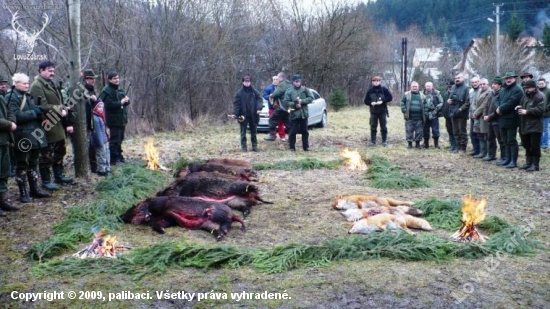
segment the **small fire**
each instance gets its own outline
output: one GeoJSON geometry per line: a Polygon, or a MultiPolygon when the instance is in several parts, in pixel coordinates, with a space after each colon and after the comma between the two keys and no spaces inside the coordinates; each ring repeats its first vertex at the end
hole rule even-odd
{"type": "Polygon", "coordinates": [[[148,139],[144,146],[146,155],[147,164],[146,168],[148,169],[155,170],[159,169],[162,170],[169,170],[169,169],[161,165],[160,162],[159,153],[157,149],[155,148],[153,139],[148,139]]]}
{"type": "Polygon", "coordinates": [[[363,171],[367,169],[367,164],[362,160],[361,156],[357,150],[355,150],[351,151],[346,148],[344,148],[340,153],[340,155],[344,157],[346,166],[353,170],[359,170],[363,171]]]}
{"type": "Polygon", "coordinates": [[[488,237],[483,236],[478,230],[476,226],[478,224],[484,220],[486,215],[484,209],[486,205],[486,197],[479,200],[473,198],[472,196],[468,195],[463,198],[462,217],[462,225],[459,231],[451,236],[454,240],[459,241],[479,241],[484,242],[488,237]]]}
{"type": "Polygon", "coordinates": [[[94,234],[94,238],[91,245],[90,245],[76,253],[72,255],[80,258],[88,258],[105,257],[116,258],[116,254],[122,250],[130,248],[117,244],[116,236],[104,235],[106,230],[102,229],[100,231],[94,234]]]}

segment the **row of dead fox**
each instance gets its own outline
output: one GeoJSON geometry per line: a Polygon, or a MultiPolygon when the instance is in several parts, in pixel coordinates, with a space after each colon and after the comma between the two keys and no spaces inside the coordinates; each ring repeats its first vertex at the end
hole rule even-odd
{"type": "MultiPolygon", "coordinates": [[[[242,232],[247,229],[242,218],[234,213],[233,210],[241,211],[245,218],[250,212],[252,207],[262,203],[271,203],[264,200],[260,197],[258,187],[250,183],[258,177],[250,163],[244,160],[215,158],[208,160],[204,163],[193,163],[178,172],[176,181],[155,196],[139,202],[128,210],[119,218],[126,223],[151,225],[154,230],[163,234],[166,227],[178,226],[190,229],[200,229],[205,230],[214,235],[218,240],[223,238],[229,231],[233,222],[240,222],[242,232]]],[[[433,230],[426,220],[414,216],[422,215],[420,210],[412,207],[413,203],[409,201],[400,201],[389,198],[364,195],[353,195],[351,196],[338,196],[332,204],[333,209],[340,210],[345,219],[355,222],[348,233],[367,233],[389,229],[401,229],[412,234],[410,228],[426,230],[433,230]]]]}

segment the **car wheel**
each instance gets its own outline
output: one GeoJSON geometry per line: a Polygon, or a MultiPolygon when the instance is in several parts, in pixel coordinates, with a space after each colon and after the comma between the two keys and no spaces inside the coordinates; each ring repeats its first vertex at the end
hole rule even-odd
{"type": "Polygon", "coordinates": [[[326,109],[323,113],[323,115],[321,120],[318,124],[318,127],[321,128],[326,128],[328,123],[328,117],[326,109]]]}

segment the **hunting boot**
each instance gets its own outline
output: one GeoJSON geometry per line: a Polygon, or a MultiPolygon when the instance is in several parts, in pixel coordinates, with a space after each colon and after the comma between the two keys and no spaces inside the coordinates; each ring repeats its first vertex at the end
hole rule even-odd
{"type": "Polygon", "coordinates": [[[504,167],[508,168],[516,168],[517,166],[517,161],[519,149],[519,146],[517,145],[516,145],[508,147],[510,148],[511,159],[509,164],[504,167]]]}
{"type": "Polygon", "coordinates": [[[465,154],[466,152],[466,145],[458,145],[458,153],[461,154],[465,154]]]}
{"type": "Polygon", "coordinates": [[[118,145],[117,143],[118,162],[116,163],[124,163],[126,162],[124,157],[123,155],[123,151],[121,145],[121,143],[119,143],[118,145]]]}
{"type": "Polygon", "coordinates": [[[27,170],[27,176],[29,184],[30,190],[30,195],[35,198],[39,198],[48,197],[52,196],[50,194],[46,192],[41,190],[38,184],[38,173],[34,170],[27,170]]]}
{"type": "Polygon", "coordinates": [[[485,140],[479,140],[479,144],[480,148],[479,154],[478,154],[472,157],[480,159],[485,157],[487,154],[487,141],[485,140]]]}
{"type": "Polygon", "coordinates": [[[265,141],[275,141],[276,139],[276,132],[270,130],[269,135],[264,138],[265,141]]]}
{"type": "Polygon", "coordinates": [[[434,148],[439,149],[440,149],[439,143],[438,140],[439,142],[439,137],[435,137],[433,138],[434,144],[434,148]]]}
{"type": "Polygon", "coordinates": [[[417,149],[421,149],[420,141],[415,141],[415,148],[417,149]]]}
{"type": "Polygon", "coordinates": [[[16,162],[12,163],[10,170],[10,177],[15,177],[16,173],[16,163],[14,163],[16,162]]]}
{"type": "Polygon", "coordinates": [[[427,148],[425,149],[429,148],[429,138],[424,138],[423,148],[427,148]]]}
{"type": "Polygon", "coordinates": [[[533,163],[533,157],[529,156],[526,156],[526,161],[525,165],[520,166],[519,169],[525,169],[525,170],[531,167],[533,163]]]}
{"type": "Polygon", "coordinates": [[[20,202],[23,203],[28,203],[31,201],[30,198],[27,185],[27,179],[26,171],[24,170],[20,170],[18,169],[16,173],[16,182],[18,186],[20,194],[20,202]]]}
{"type": "Polygon", "coordinates": [[[532,160],[533,161],[532,165],[528,168],[526,170],[527,172],[538,171],[539,171],[539,169],[540,157],[533,157],[532,160]]]}
{"type": "Polygon", "coordinates": [[[501,159],[498,161],[497,161],[496,165],[501,166],[509,165],[511,156],[510,153],[510,147],[508,146],[502,146],[501,149],[501,159]]]}
{"type": "Polygon", "coordinates": [[[8,192],[6,191],[7,192],[0,193],[0,209],[6,211],[16,211],[20,208],[12,204],[11,203],[8,198],[8,192]]]}
{"type": "Polygon", "coordinates": [[[304,134],[303,136],[302,134],[302,146],[304,151],[310,151],[309,144],[309,136],[308,134],[304,134]]]}
{"type": "Polygon", "coordinates": [[[374,146],[376,145],[376,141],[377,137],[376,138],[377,132],[376,130],[371,130],[371,137],[369,146],[374,146]]]}
{"type": "Polygon", "coordinates": [[[412,149],[412,141],[409,141],[408,143],[408,147],[406,148],[411,149],[412,149]]]}
{"type": "Polygon", "coordinates": [[[47,168],[40,168],[40,176],[42,180],[42,187],[49,190],[58,190],[59,188],[55,183],[51,181],[51,176],[50,169],[46,167],[47,168]]]}
{"type": "Polygon", "coordinates": [[[496,160],[496,143],[493,143],[491,146],[491,143],[487,142],[488,146],[488,151],[487,156],[482,159],[484,161],[491,161],[496,160]]]}
{"type": "Polygon", "coordinates": [[[449,151],[451,152],[455,152],[457,151],[457,147],[456,138],[452,135],[449,136],[450,147],[449,151]]]}
{"type": "Polygon", "coordinates": [[[386,147],[387,145],[387,131],[381,131],[382,139],[382,143],[383,147],[386,147]]]}
{"type": "Polygon", "coordinates": [[[61,164],[52,164],[53,174],[54,174],[55,182],[59,184],[70,184],[74,182],[73,178],[67,177],[63,175],[64,169],[63,165],[61,164]]]}

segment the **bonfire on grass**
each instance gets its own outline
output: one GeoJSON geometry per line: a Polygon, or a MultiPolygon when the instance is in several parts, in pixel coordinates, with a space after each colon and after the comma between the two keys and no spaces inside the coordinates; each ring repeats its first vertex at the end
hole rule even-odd
{"type": "Polygon", "coordinates": [[[363,171],[367,170],[367,165],[357,150],[348,150],[348,148],[344,148],[344,149],[340,151],[340,156],[344,157],[345,163],[344,163],[346,167],[352,170],[356,170],[363,171]]]}
{"type": "Polygon", "coordinates": [[[463,198],[462,215],[462,227],[450,237],[456,241],[466,242],[475,241],[484,242],[488,237],[482,235],[477,228],[477,225],[482,222],[485,218],[486,214],[484,210],[486,203],[485,197],[479,200],[473,198],[472,196],[468,195],[463,198]]]}
{"type": "Polygon", "coordinates": [[[116,236],[104,235],[106,230],[102,229],[100,231],[94,234],[94,238],[91,244],[83,249],[72,255],[81,258],[92,258],[103,257],[116,258],[117,253],[130,248],[122,245],[117,244],[116,236]]]}
{"type": "Polygon", "coordinates": [[[166,171],[171,170],[168,168],[163,166],[160,162],[160,158],[158,150],[155,148],[153,139],[148,139],[144,146],[146,157],[147,165],[146,169],[157,170],[162,170],[166,171]]]}

